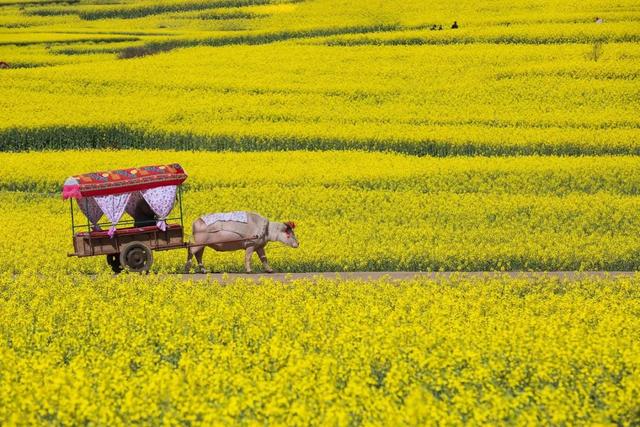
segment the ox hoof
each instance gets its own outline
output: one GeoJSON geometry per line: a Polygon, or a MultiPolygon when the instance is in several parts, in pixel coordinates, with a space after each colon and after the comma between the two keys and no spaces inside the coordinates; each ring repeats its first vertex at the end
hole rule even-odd
{"type": "Polygon", "coordinates": [[[184,266],[184,274],[189,274],[191,270],[192,266],[192,265],[191,261],[187,261],[184,266]]]}
{"type": "Polygon", "coordinates": [[[268,269],[264,271],[266,272],[265,273],[271,274],[275,272],[274,271],[273,269],[268,269]]]}

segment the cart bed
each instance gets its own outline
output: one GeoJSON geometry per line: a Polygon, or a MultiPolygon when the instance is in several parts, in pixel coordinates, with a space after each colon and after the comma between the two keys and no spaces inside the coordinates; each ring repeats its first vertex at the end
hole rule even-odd
{"type": "Polygon", "coordinates": [[[100,255],[118,254],[122,246],[133,241],[143,243],[153,250],[165,250],[184,247],[188,246],[183,241],[184,235],[182,226],[178,224],[167,224],[167,230],[163,231],[159,229],[155,225],[142,227],[133,227],[117,229],[113,237],[109,237],[106,231],[79,232],[74,234],[74,246],[75,252],[68,255],[82,257],[100,255]]]}

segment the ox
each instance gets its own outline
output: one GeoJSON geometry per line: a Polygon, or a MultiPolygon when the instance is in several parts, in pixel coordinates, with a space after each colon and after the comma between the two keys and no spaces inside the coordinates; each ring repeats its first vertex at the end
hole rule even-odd
{"type": "Polygon", "coordinates": [[[189,273],[192,265],[192,257],[195,256],[198,263],[197,272],[206,273],[202,260],[205,247],[210,247],[218,251],[226,251],[245,250],[245,269],[247,273],[252,273],[251,260],[253,253],[257,253],[263,265],[265,272],[270,273],[274,272],[268,263],[264,247],[270,242],[279,242],[296,249],[299,245],[294,231],[295,225],[292,221],[286,223],[272,222],[258,214],[250,212],[239,211],[235,212],[204,215],[196,220],[192,226],[192,237],[185,266],[185,273],[189,273]]]}

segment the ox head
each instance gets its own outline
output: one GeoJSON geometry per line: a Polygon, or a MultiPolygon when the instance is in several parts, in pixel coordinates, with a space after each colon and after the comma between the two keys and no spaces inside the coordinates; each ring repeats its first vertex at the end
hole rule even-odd
{"type": "Polygon", "coordinates": [[[300,245],[296,237],[294,230],[296,226],[294,222],[288,221],[290,222],[283,223],[278,232],[277,240],[293,248],[296,248],[300,245]]]}

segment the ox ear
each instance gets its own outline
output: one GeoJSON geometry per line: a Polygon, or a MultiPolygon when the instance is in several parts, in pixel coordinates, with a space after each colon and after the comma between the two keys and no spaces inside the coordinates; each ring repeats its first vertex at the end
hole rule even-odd
{"type": "Polygon", "coordinates": [[[296,226],[294,222],[290,221],[289,221],[284,224],[288,227],[287,228],[292,230],[295,229],[296,226]]]}

